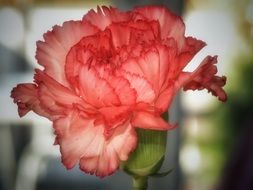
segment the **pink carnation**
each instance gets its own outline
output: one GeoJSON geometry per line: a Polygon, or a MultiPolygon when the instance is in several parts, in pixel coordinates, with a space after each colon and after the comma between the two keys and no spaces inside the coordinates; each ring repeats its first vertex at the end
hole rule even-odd
{"type": "Polygon", "coordinates": [[[166,8],[162,6],[151,6],[139,7],[127,12],[121,12],[115,8],[102,6],[97,8],[97,12],[91,10],[79,21],[67,21],[61,26],[54,26],[52,30],[44,34],[44,41],[38,41],[36,57],[40,65],[44,67],[44,70],[35,69],[34,83],[20,84],[12,90],[11,96],[17,104],[19,115],[23,116],[31,110],[42,116],[46,117],[52,121],[56,137],[56,144],[60,145],[63,164],[69,169],[74,167],[76,163],[80,164],[80,169],[87,173],[94,174],[101,177],[109,175],[116,171],[121,161],[127,160],[131,152],[135,149],[137,144],[136,127],[157,130],[170,130],[176,126],[169,124],[160,117],[169,108],[173,98],[181,88],[185,90],[201,90],[205,88],[222,101],[226,101],[226,94],[222,88],[225,84],[227,78],[217,76],[216,57],[207,56],[194,72],[184,72],[183,70],[196,53],[205,46],[204,42],[191,37],[185,37],[185,27],[181,18],[173,14],[166,8]]]}

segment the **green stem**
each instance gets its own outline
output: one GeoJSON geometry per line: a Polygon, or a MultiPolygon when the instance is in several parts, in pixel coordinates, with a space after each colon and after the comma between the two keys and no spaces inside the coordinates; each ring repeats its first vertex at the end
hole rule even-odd
{"type": "Polygon", "coordinates": [[[147,190],[148,184],[148,177],[141,177],[137,176],[139,177],[133,177],[133,190],[147,190]]]}

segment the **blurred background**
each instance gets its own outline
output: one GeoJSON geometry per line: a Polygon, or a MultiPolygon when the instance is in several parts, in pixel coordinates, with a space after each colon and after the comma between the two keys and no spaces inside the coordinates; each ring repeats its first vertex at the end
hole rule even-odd
{"type": "Polygon", "coordinates": [[[42,39],[42,34],[56,24],[60,25],[67,20],[79,20],[91,8],[96,8],[97,5],[111,5],[116,6],[123,10],[127,10],[137,5],[152,4],[162,4],[167,6],[175,13],[183,16],[186,24],[186,34],[191,35],[204,41],[208,44],[191,62],[185,70],[193,70],[196,66],[207,54],[219,56],[218,70],[221,75],[226,75],[228,79],[225,88],[228,94],[228,101],[223,104],[206,92],[186,92],[180,94],[175,100],[170,115],[171,121],[179,121],[180,127],[173,131],[169,132],[166,159],[162,168],[163,171],[173,168],[173,173],[161,179],[151,179],[149,190],[253,190],[253,184],[253,0],[166,0],[109,0],[105,1],[73,0],[0,0],[0,190],[102,190],[131,190],[131,178],[120,171],[104,180],[80,172],[78,168],[67,171],[60,162],[58,146],[53,146],[53,136],[50,122],[32,113],[21,119],[18,116],[16,107],[9,96],[12,88],[18,83],[32,81],[33,73],[33,68],[37,66],[35,58],[35,41],[42,39]]]}

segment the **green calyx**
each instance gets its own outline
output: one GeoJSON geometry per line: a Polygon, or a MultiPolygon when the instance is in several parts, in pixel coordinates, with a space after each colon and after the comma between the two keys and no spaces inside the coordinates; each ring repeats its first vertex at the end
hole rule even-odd
{"type": "Polygon", "coordinates": [[[161,174],[157,173],[159,170],[163,162],[166,149],[167,131],[159,131],[151,130],[137,129],[138,139],[138,145],[135,151],[131,155],[129,159],[121,165],[122,169],[127,173],[133,177],[133,190],[146,190],[148,185],[148,177],[159,177],[164,176],[165,173],[161,174]]]}
{"type": "Polygon", "coordinates": [[[166,146],[167,132],[165,131],[146,130],[142,129],[137,129],[138,139],[138,145],[136,149],[131,155],[127,162],[122,163],[122,168],[129,174],[133,176],[138,176],[142,177],[154,175],[160,168],[164,159],[165,149],[166,151],[166,146]]]}
{"type": "MultiPolygon", "coordinates": [[[[121,164],[121,168],[127,173],[133,177],[133,190],[147,190],[148,184],[148,177],[162,177],[167,175],[173,170],[161,173],[157,173],[161,167],[164,160],[165,153],[166,149],[167,137],[167,131],[149,130],[138,128],[136,130],[138,138],[138,144],[136,150],[132,153],[127,161],[121,164]]],[[[163,118],[168,121],[168,112],[163,114],[163,118]]]]}

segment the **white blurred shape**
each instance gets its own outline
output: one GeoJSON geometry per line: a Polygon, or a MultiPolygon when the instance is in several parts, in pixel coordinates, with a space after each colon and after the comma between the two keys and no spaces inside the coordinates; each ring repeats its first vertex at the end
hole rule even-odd
{"type": "Polygon", "coordinates": [[[210,94],[207,90],[197,91],[191,91],[187,90],[189,91],[184,92],[181,99],[183,109],[189,112],[191,112],[191,114],[195,113],[196,114],[207,112],[210,108],[213,105],[214,101],[218,101],[218,99],[210,94]]]}
{"type": "Polygon", "coordinates": [[[201,165],[201,157],[199,149],[196,145],[190,144],[192,145],[185,145],[182,149],[180,153],[180,163],[182,167],[182,168],[185,172],[192,173],[196,172],[200,167],[201,165]]]}
{"type": "Polygon", "coordinates": [[[198,121],[197,118],[191,117],[193,118],[189,119],[189,124],[188,122],[187,128],[189,131],[189,135],[193,136],[191,137],[197,136],[199,129],[198,121]]]}
{"type": "Polygon", "coordinates": [[[0,43],[6,47],[11,49],[14,50],[18,48],[21,44],[23,42],[24,32],[24,24],[22,15],[16,10],[13,8],[8,7],[4,7],[0,9],[0,43]]]}

